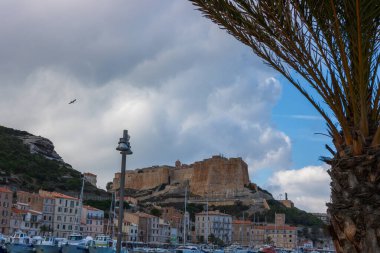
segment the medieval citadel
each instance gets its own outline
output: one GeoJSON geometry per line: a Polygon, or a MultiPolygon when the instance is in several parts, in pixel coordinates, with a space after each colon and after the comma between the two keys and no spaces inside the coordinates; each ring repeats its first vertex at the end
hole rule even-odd
{"type": "MultiPolygon", "coordinates": [[[[183,188],[187,186],[190,193],[194,196],[204,197],[207,196],[222,196],[225,198],[247,195],[247,187],[250,183],[247,164],[240,158],[226,158],[219,155],[200,161],[195,162],[189,165],[183,164],[179,161],[176,161],[175,166],[156,166],[140,169],[126,171],[125,188],[139,191],[152,189],[161,186],[165,186],[165,188],[177,186],[183,188]]],[[[120,184],[120,173],[115,173],[113,184],[113,190],[119,189],[120,184]]]]}

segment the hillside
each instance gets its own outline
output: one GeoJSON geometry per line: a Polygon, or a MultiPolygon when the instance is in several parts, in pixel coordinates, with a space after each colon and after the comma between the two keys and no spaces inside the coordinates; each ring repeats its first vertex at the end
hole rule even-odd
{"type": "MultiPolygon", "coordinates": [[[[81,185],[81,173],[73,168],[69,164],[65,163],[61,157],[55,152],[53,143],[49,140],[45,138],[35,136],[27,132],[0,126],[0,185],[4,185],[21,190],[35,192],[41,189],[50,191],[67,192],[79,192],[81,185]]],[[[95,187],[86,182],[85,191],[97,195],[108,196],[108,193],[95,187]]]]}

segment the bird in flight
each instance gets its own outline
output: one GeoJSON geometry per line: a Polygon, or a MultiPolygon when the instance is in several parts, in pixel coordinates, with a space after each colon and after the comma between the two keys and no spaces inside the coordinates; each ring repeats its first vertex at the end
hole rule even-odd
{"type": "Polygon", "coordinates": [[[76,99],[73,100],[68,103],[70,104],[74,104],[72,103],[76,102],[76,99]]]}

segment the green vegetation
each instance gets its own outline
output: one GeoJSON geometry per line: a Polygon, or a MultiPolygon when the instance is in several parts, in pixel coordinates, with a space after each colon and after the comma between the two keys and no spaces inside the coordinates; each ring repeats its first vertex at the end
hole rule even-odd
{"type": "Polygon", "coordinates": [[[225,213],[230,215],[234,217],[239,217],[243,216],[243,212],[248,210],[249,208],[249,206],[247,206],[243,205],[241,201],[237,201],[236,200],[235,205],[231,206],[232,205],[224,206],[212,206],[208,209],[211,210],[218,210],[222,213],[225,213]]]}
{"type": "Polygon", "coordinates": [[[260,213],[256,213],[250,216],[251,220],[255,219],[257,223],[258,221],[261,222],[267,221],[269,223],[274,223],[275,213],[284,213],[286,217],[286,223],[290,225],[297,226],[317,227],[320,228],[324,226],[323,222],[312,214],[308,213],[297,208],[287,208],[281,203],[275,200],[267,200],[268,203],[271,209],[260,213]]]}
{"type": "Polygon", "coordinates": [[[84,205],[88,205],[93,207],[104,211],[107,212],[109,211],[111,203],[111,200],[84,200],[83,203],[84,205]]]}
{"type": "MultiPolygon", "coordinates": [[[[9,177],[8,184],[26,191],[36,192],[40,189],[51,191],[57,191],[64,192],[68,191],[80,193],[81,183],[81,173],[75,170],[68,164],[54,160],[50,160],[39,154],[31,154],[28,148],[19,137],[30,135],[32,135],[26,132],[0,126],[0,169],[5,175],[9,177]]],[[[93,194],[99,194],[103,192],[90,184],[86,183],[85,188],[85,192],[90,192],[93,194]]]]}
{"type": "Polygon", "coordinates": [[[156,208],[154,208],[150,210],[150,214],[156,216],[156,217],[160,217],[162,213],[162,211],[156,208]]]}

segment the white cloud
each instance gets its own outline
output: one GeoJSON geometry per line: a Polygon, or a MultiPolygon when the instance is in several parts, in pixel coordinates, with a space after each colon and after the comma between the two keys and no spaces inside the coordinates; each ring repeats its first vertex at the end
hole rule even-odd
{"type": "Polygon", "coordinates": [[[296,170],[284,170],[275,172],[268,181],[269,183],[268,189],[272,192],[274,197],[278,198],[281,193],[284,199],[284,192],[288,193],[288,198],[294,202],[296,207],[311,212],[326,212],[326,204],[329,200],[330,196],[330,178],[327,172],[327,166],[309,166],[296,170]]]}
{"type": "Polygon", "coordinates": [[[273,126],[270,115],[281,94],[281,86],[273,76],[273,72],[261,63],[248,49],[204,18],[188,2],[176,1],[146,1],[106,1],[97,6],[91,1],[83,1],[79,4],[69,1],[46,5],[43,1],[32,1],[26,8],[11,0],[1,4],[0,32],[4,35],[0,48],[4,53],[0,61],[0,90],[0,124],[24,130],[50,138],[65,161],[82,171],[90,171],[99,175],[99,185],[104,186],[120,168],[120,156],[115,148],[123,129],[129,129],[134,154],[128,157],[127,167],[131,169],[158,164],[173,164],[176,159],[189,163],[220,153],[228,157],[240,156],[248,162],[252,173],[261,167],[282,168],[291,164],[291,143],[288,136],[273,126]],[[66,104],[73,98],[77,98],[77,102],[71,105],[66,104]],[[10,12],[19,7],[20,11],[10,12]],[[21,39],[21,35],[29,40],[21,39]]]}

